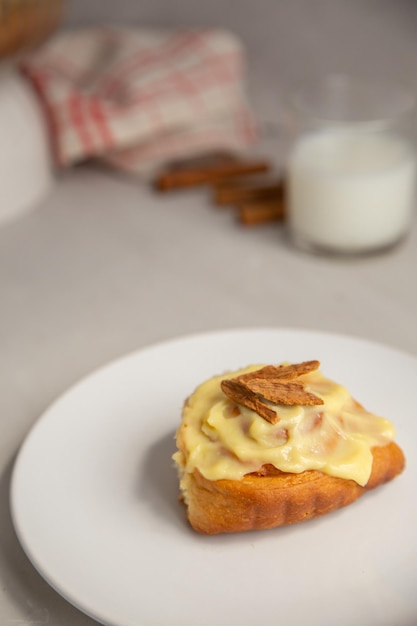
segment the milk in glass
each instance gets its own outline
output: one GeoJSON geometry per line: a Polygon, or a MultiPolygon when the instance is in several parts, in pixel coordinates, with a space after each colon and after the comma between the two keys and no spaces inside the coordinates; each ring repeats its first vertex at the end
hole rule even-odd
{"type": "Polygon", "coordinates": [[[352,253],[385,248],[399,240],[408,229],[414,208],[414,190],[416,175],[416,162],[413,145],[398,135],[389,133],[359,132],[339,128],[306,134],[296,142],[288,163],[289,223],[294,240],[302,247],[314,249],[352,253]]]}

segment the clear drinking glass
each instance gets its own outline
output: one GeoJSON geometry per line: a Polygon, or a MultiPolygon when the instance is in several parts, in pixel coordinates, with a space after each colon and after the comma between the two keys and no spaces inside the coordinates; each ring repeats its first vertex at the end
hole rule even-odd
{"type": "Polygon", "coordinates": [[[415,205],[416,158],[412,124],[414,113],[415,100],[411,94],[392,85],[361,82],[348,77],[335,75],[301,88],[291,98],[293,134],[287,166],[288,222],[291,239],[297,247],[313,252],[355,255],[388,249],[402,239],[409,229],[415,205]]]}

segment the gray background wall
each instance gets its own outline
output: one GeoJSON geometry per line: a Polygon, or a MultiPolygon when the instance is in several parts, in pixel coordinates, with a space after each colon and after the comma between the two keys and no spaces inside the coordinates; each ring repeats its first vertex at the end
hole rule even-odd
{"type": "Polygon", "coordinates": [[[311,76],[338,71],[359,74],[366,78],[375,77],[403,81],[417,89],[417,59],[415,54],[417,33],[417,2],[413,0],[160,0],[69,0],[65,25],[76,26],[103,23],[116,23],[146,26],[180,27],[189,26],[219,26],[233,30],[244,42],[248,55],[251,97],[262,117],[272,119],[275,113],[275,100],[270,98],[271,91],[278,100],[292,82],[311,76]]]}

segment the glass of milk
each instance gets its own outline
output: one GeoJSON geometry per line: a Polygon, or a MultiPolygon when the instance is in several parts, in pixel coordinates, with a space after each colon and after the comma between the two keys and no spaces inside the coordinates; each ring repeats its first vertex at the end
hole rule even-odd
{"type": "Polygon", "coordinates": [[[404,91],[389,85],[361,82],[342,76],[332,76],[301,89],[292,98],[292,108],[295,131],[287,165],[288,221],[291,238],[297,247],[313,252],[354,255],[385,250],[399,242],[409,230],[415,207],[416,158],[412,126],[414,98],[404,91]]]}

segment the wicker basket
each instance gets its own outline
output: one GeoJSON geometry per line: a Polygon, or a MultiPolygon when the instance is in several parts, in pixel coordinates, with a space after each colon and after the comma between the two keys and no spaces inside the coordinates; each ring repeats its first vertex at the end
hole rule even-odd
{"type": "Polygon", "coordinates": [[[12,57],[31,49],[45,40],[50,33],[54,31],[59,23],[62,14],[63,0],[0,0],[0,59],[12,57]]]}

